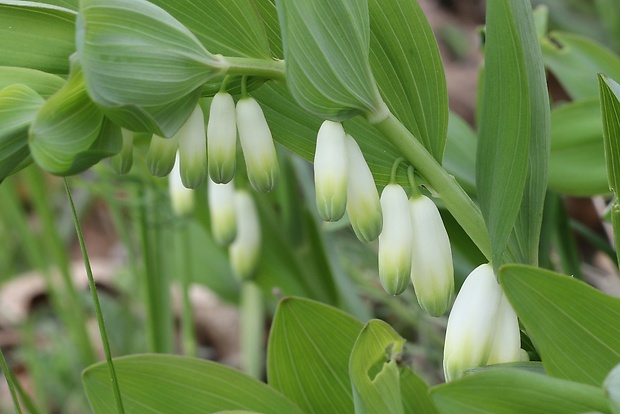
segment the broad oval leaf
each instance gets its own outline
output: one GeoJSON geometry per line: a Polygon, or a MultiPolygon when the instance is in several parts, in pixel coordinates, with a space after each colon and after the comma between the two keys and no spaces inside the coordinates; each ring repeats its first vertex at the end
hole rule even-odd
{"type": "Polygon", "coordinates": [[[7,86],[19,83],[27,86],[44,98],[47,98],[52,95],[64,85],[65,80],[58,76],[37,70],[19,67],[10,67],[0,66],[0,90],[7,86]]]}
{"type": "Polygon", "coordinates": [[[369,0],[370,29],[370,64],[381,94],[388,107],[425,147],[437,161],[441,162],[444,151],[448,121],[448,102],[446,80],[437,44],[430,27],[417,1],[369,0]]]}
{"type": "Polygon", "coordinates": [[[458,380],[431,389],[431,395],[441,412],[448,413],[507,414],[579,414],[587,412],[609,413],[607,401],[603,392],[600,388],[544,376],[539,374],[515,369],[491,369],[481,372],[466,376],[458,380]]]}
{"type": "Polygon", "coordinates": [[[65,75],[69,73],[69,57],[75,50],[74,38],[76,13],[72,11],[61,7],[27,1],[9,1],[5,0],[0,3],[0,66],[10,66],[34,69],[58,75],[65,75]]]}
{"type": "Polygon", "coordinates": [[[32,155],[37,164],[53,174],[66,175],[74,173],[89,167],[90,165],[75,161],[77,157],[88,150],[99,136],[103,120],[103,114],[99,109],[90,99],[84,87],[82,72],[78,62],[74,61],[71,75],[66,84],[55,94],[46,101],[37,114],[30,128],[29,144],[32,155]]]}
{"type": "Polygon", "coordinates": [[[44,103],[44,99],[28,86],[21,84],[16,84],[3,88],[0,92],[0,181],[4,180],[7,176],[15,172],[18,167],[24,167],[29,157],[28,140],[28,128],[39,110],[44,103]]]}
{"type": "Polygon", "coordinates": [[[300,298],[285,298],[279,304],[273,323],[269,340],[267,365],[268,383],[296,403],[307,413],[353,413],[353,400],[348,366],[349,356],[359,332],[364,327],[361,323],[338,309],[316,302],[300,298]]]}
{"type": "MultiPolygon", "coordinates": [[[[202,414],[236,410],[265,413],[284,414],[299,414],[303,413],[299,408],[271,387],[232,368],[209,361],[186,357],[158,354],[160,355],[135,355],[113,359],[126,414],[141,414],[146,412],[156,414],[202,414]]],[[[115,411],[115,404],[107,364],[103,362],[88,367],[83,374],[83,382],[87,396],[95,414],[107,414],[115,411]]]]}
{"type": "Polygon", "coordinates": [[[385,111],[369,63],[369,21],[367,0],[344,0],[340,1],[318,0],[276,0],[281,28],[286,64],[287,83],[292,95],[303,108],[323,118],[338,121],[342,121],[360,113],[375,117],[385,116],[385,111]]]}
{"type": "Polygon", "coordinates": [[[562,32],[551,32],[547,38],[540,38],[541,46],[545,64],[553,73],[573,100],[589,99],[598,97],[597,73],[603,73],[613,78],[620,79],[620,57],[603,46],[588,38],[574,34],[562,32]]]}
{"type": "Polygon", "coordinates": [[[611,297],[575,279],[549,271],[532,267],[519,265],[504,266],[500,271],[499,279],[506,294],[531,338],[537,347],[547,373],[552,376],[589,384],[600,386],[608,372],[620,362],[620,299],[611,297]]]}
{"type": "Polygon", "coordinates": [[[509,0],[487,2],[487,18],[485,52],[485,60],[476,166],[477,192],[481,210],[486,222],[491,242],[493,266],[499,266],[510,235],[518,214],[526,182],[531,129],[531,108],[527,69],[522,45],[517,28],[518,23],[515,19],[514,9],[509,0]]]}
{"type": "Polygon", "coordinates": [[[385,322],[378,320],[371,320],[361,331],[355,343],[349,362],[349,368],[355,400],[355,413],[390,413],[395,414],[404,413],[401,395],[399,370],[395,357],[402,351],[405,340],[399,335],[385,322]]]}
{"type": "Polygon", "coordinates": [[[475,166],[477,141],[475,132],[472,129],[465,121],[456,114],[451,112],[449,118],[446,146],[442,165],[450,174],[454,175],[457,181],[466,192],[471,195],[475,195],[476,191],[475,166]]]}
{"type": "Polygon", "coordinates": [[[609,192],[606,169],[600,104],[598,99],[589,99],[566,104],[554,109],[551,115],[551,149],[549,167],[549,189],[563,194],[588,197],[599,194],[604,194],[609,192]]]}
{"type": "MultiPolygon", "coordinates": [[[[225,61],[207,51],[193,33],[164,10],[145,0],[82,0],[80,4],[80,12],[78,16],[76,40],[78,55],[83,67],[86,87],[93,100],[98,104],[107,108],[107,113],[117,108],[126,113],[131,110],[134,117],[141,118],[141,112],[147,111],[156,120],[163,107],[169,109],[166,105],[176,106],[185,97],[191,95],[196,99],[196,91],[213,77],[224,74],[226,67],[225,61]]],[[[178,129],[192,111],[184,111],[176,114],[174,125],[178,129]]],[[[170,137],[175,131],[162,128],[153,132],[170,137]]],[[[117,122],[127,115],[121,115],[117,122]]],[[[136,125],[134,120],[129,126],[136,125]]]]}

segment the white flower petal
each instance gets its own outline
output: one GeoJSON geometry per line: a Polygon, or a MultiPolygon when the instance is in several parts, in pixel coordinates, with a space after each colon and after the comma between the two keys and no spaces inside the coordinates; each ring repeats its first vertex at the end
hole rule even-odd
{"type": "Polygon", "coordinates": [[[277,156],[271,133],[261,108],[257,101],[250,97],[246,97],[239,100],[236,107],[236,115],[239,137],[245,159],[248,177],[253,188],[258,191],[263,192],[269,192],[275,185],[279,176],[279,168],[277,160],[277,156]]]}
{"type": "Polygon", "coordinates": [[[237,232],[237,215],[235,205],[235,189],[233,180],[223,185],[216,183],[209,179],[208,182],[208,200],[212,235],[217,243],[222,246],[228,246],[235,239],[237,232]]]}
{"type": "Polygon", "coordinates": [[[187,188],[183,185],[180,174],[179,161],[178,153],[177,155],[172,170],[168,177],[169,189],[169,193],[173,210],[176,215],[181,216],[191,213],[194,207],[194,197],[193,190],[187,188]]]}
{"type": "Polygon", "coordinates": [[[365,243],[376,239],[381,232],[382,226],[382,215],[379,197],[373,176],[356,141],[351,136],[346,134],[347,156],[349,163],[349,172],[347,188],[347,212],[353,228],[358,239],[365,243]]]}
{"type": "Polygon", "coordinates": [[[160,177],[167,176],[171,171],[175,163],[178,149],[178,135],[176,135],[171,138],[164,138],[153,134],[146,157],[146,165],[148,170],[152,175],[160,177]]]}
{"type": "Polygon", "coordinates": [[[234,272],[240,279],[247,279],[252,277],[256,270],[260,258],[261,238],[261,229],[257,210],[253,199],[250,194],[244,191],[237,191],[235,194],[235,208],[237,216],[237,234],[235,240],[229,247],[229,252],[231,265],[234,272]]]}
{"type": "Polygon", "coordinates": [[[412,263],[412,231],[411,218],[407,196],[402,187],[397,184],[389,184],[383,190],[380,200],[383,218],[382,232],[379,236],[379,248],[378,259],[381,284],[386,292],[393,295],[397,295],[405,291],[409,281],[412,263]]]}
{"type": "Polygon", "coordinates": [[[314,172],[316,192],[316,203],[319,215],[325,221],[336,221],[343,217],[346,210],[347,196],[348,163],[345,137],[345,132],[340,122],[324,121],[318,132],[314,162],[314,172]]]}
{"type": "Polygon", "coordinates": [[[207,130],[208,162],[209,174],[214,183],[228,183],[234,176],[236,168],[236,138],[237,134],[236,119],[236,112],[234,100],[230,94],[223,92],[218,92],[213,98],[210,108],[209,119],[207,130]]]}
{"type": "Polygon", "coordinates": [[[204,182],[207,172],[206,136],[203,112],[198,104],[186,122],[177,133],[179,141],[179,153],[181,177],[184,185],[189,188],[195,188],[204,182]]]}
{"type": "Polygon", "coordinates": [[[420,195],[409,200],[410,213],[412,221],[413,239],[411,277],[420,306],[431,316],[439,316],[444,314],[449,308],[454,296],[454,274],[452,256],[449,238],[438,210],[434,202],[424,195],[420,195]]]}

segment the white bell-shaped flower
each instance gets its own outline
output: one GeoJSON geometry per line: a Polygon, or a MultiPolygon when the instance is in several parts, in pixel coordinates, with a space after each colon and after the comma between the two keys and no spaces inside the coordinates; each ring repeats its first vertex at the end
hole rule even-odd
{"type": "Polygon", "coordinates": [[[454,297],[454,272],[450,242],[440,214],[434,202],[423,194],[416,194],[409,201],[410,214],[412,219],[413,239],[411,277],[420,306],[431,316],[439,316],[444,314],[449,308],[454,297]]]}
{"type": "Polygon", "coordinates": [[[249,279],[254,275],[260,258],[261,240],[261,231],[258,213],[252,196],[247,191],[237,191],[235,194],[235,208],[237,216],[237,234],[235,239],[229,247],[229,253],[231,265],[234,273],[241,279],[249,279]]]}
{"type": "Polygon", "coordinates": [[[189,188],[195,188],[204,182],[207,174],[207,165],[206,136],[204,119],[201,107],[198,104],[186,122],[179,130],[176,134],[179,140],[179,151],[181,178],[184,185],[189,188]]]}
{"type": "Polygon", "coordinates": [[[209,175],[214,183],[228,183],[233,179],[236,168],[236,139],[237,133],[235,104],[231,95],[225,92],[218,92],[213,98],[210,108],[207,130],[208,162],[209,175]]]}
{"type": "Polygon", "coordinates": [[[466,279],[456,299],[449,317],[446,333],[443,365],[446,382],[459,378],[465,370],[494,363],[516,362],[520,360],[520,337],[517,317],[496,280],[491,264],[483,264],[474,270],[466,279]]]}
{"type": "Polygon", "coordinates": [[[402,187],[397,184],[389,184],[383,190],[380,200],[383,218],[382,232],[379,236],[379,243],[378,260],[380,281],[385,291],[392,295],[397,295],[405,291],[409,281],[412,263],[412,244],[413,240],[411,218],[407,196],[402,187]]]}
{"type": "Polygon", "coordinates": [[[347,187],[347,212],[353,228],[358,239],[363,242],[368,242],[376,239],[382,231],[382,215],[379,197],[373,176],[356,141],[351,136],[346,134],[347,156],[349,163],[349,171],[347,187]]]}
{"type": "Polygon", "coordinates": [[[237,232],[237,215],[235,205],[235,191],[234,182],[230,181],[225,184],[218,184],[209,179],[208,182],[208,201],[212,234],[216,242],[222,246],[228,246],[235,239],[237,232]]]}
{"type": "Polygon", "coordinates": [[[254,189],[260,192],[269,192],[275,185],[279,176],[279,169],[276,152],[270,129],[267,123],[263,112],[260,106],[256,100],[250,97],[246,97],[239,100],[236,107],[236,114],[238,133],[246,164],[247,173],[250,183],[254,189]]]}
{"type": "Polygon", "coordinates": [[[146,157],[146,162],[147,170],[153,175],[159,177],[167,176],[171,171],[175,163],[178,149],[178,134],[170,138],[164,138],[153,134],[146,157]]]}
{"type": "Polygon", "coordinates": [[[327,120],[323,122],[318,132],[314,162],[314,171],[316,194],[316,203],[319,215],[324,221],[336,221],[342,218],[346,210],[347,198],[348,164],[346,144],[346,135],[341,123],[327,120]]]}
{"type": "Polygon", "coordinates": [[[194,195],[193,190],[186,188],[182,182],[180,173],[178,153],[175,158],[175,162],[172,169],[168,177],[169,190],[169,194],[173,211],[177,216],[181,216],[189,214],[194,210],[194,195]]]}

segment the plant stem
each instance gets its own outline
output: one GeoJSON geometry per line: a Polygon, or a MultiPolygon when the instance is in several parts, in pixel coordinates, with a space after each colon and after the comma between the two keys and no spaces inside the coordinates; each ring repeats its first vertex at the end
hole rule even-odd
{"type": "Polygon", "coordinates": [[[185,355],[192,356],[196,356],[197,350],[192,303],[189,295],[192,281],[192,276],[191,235],[188,220],[183,220],[180,227],[179,232],[181,250],[180,259],[181,257],[180,270],[181,277],[180,282],[182,309],[181,320],[183,343],[183,351],[185,355]]]}
{"type": "Polygon", "coordinates": [[[285,81],[285,68],[284,61],[280,60],[265,59],[234,57],[226,57],[229,67],[227,71],[227,75],[239,75],[256,76],[281,81],[285,81]]]}
{"type": "Polygon", "coordinates": [[[102,311],[97,292],[96,285],[92,271],[81,228],[67,179],[65,177],[64,182],[65,188],[73,216],[78,239],[83,257],[89,284],[91,296],[96,314],[101,339],[108,367],[118,414],[124,414],[124,409],[118,381],[112,359],[108,337],[102,311]]]}
{"type": "Polygon", "coordinates": [[[9,389],[13,402],[15,408],[17,413],[20,414],[22,413],[21,406],[18,399],[15,384],[15,379],[13,375],[12,371],[10,371],[2,350],[0,350],[0,368],[4,373],[9,389]]]}
{"type": "Polygon", "coordinates": [[[443,201],[450,212],[487,259],[491,260],[491,254],[490,241],[484,220],[478,207],[451,175],[446,172],[443,168],[405,126],[390,112],[386,118],[374,124],[377,129],[384,134],[401,153],[416,169],[420,175],[424,177],[443,201]]]}
{"type": "Polygon", "coordinates": [[[262,373],[263,347],[264,325],[264,306],[262,293],[257,284],[252,281],[244,281],[242,285],[241,300],[241,351],[243,363],[243,369],[245,373],[260,380],[262,373]]]}

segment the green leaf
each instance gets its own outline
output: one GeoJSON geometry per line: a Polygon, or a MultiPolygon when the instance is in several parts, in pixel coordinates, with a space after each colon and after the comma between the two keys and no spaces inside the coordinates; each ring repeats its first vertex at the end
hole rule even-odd
{"type": "Polygon", "coordinates": [[[547,38],[541,38],[541,46],[545,64],[556,77],[573,100],[589,99],[598,97],[598,90],[596,76],[599,72],[616,79],[620,79],[620,57],[601,45],[592,40],[582,36],[563,32],[551,32],[547,38]]]}
{"type": "Polygon", "coordinates": [[[44,98],[47,98],[52,95],[64,85],[65,81],[64,79],[58,76],[40,71],[26,68],[16,67],[6,67],[0,66],[0,89],[17,83],[24,84],[44,98]]]}
{"type": "Polygon", "coordinates": [[[476,155],[477,138],[475,133],[467,123],[455,113],[451,112],[449,118],[446,146],[442,165],[450,174],[454,175],[456,179],[461,186],[469,195],[476,195],[475,163],[476,155]]]}
{"type": "Polygon", "coordinates": [[[210,52],[229,56],[267,58],[271,57],[269,46],[260,15],[251,0],[210,0],[199,2],[160,0],[154,0],[152,2],[165,10],[185,25],[210,52]]]}
{"type": "Polygon", "coordinates": [[[618,365],[611,370],[604,382],[603,387],[609,399],[611,411],[614,414],[620,413],[620,365],[618,365]]]}
{"type": "MultiPolygon", "coordinates": [[[[113,359],[118,378],[126,414],[158,413],[165,414],[204,414],[227,410],[237,410],[284,414],[303,413],[300,409],[272,388],[234,369],[209,361],[186,357],[158,354],[160,355],[135,355],[113,359]]],[[[102,362],[88,367],[83,374],[83,382],[87,396],[95,414],[106,414],[115,412],[115,408],[107,365],[102,362]]]]}
{"type": "Polygon", "coordinates": [[[76,41],[79,59],[83,67],[86,87],[92,99],[98,104],[107,108],[106,114],[124,126],[134,129],[140,120],[151,128],[154,119],[160,128],[151,131],[168,138],[183,124],[195,106],[198,98],[198,91],[210,78],[223,74],[226,68],[226,62],[207,51],[196,37],[184,26],[164,10],[145,0],[81,0],[77,25],[76,41]],[[171,110],[180,105],[184,108],[175,112],[171,110]],[[111,113],[118,110],[121,114],[116,117],[111,113]],[[127,122],[121,122],[125,116],[129,118],[127,122]],[[186,106],[182,101],[191,101],[186,106]],[[170,111],[175,115],[170,120],[170,111]]]}
{"type": "Polygon", "coordinates": [[[610,189],[617,195],[620,191],[620,86],[618,83],[604,75],[599,75],[600,97],[602,113],[605,156],[610,189]]]}
{"type": "Polygon", "coordinates": [[[620,316],[620,299],[611,297],[575,279],[549,271],[521,265],[504,266],[500,271],[499,279],[506,294],[531,338],[537,347],[547,373],[552,376],[589,384],[600,386],[608,372],[620,361],[620,327],[618,323],[620,316]]]}
{"type": "Polygon", "coordinates": [[[0,66],[8,66],[29,68],[59,75],[65,75],[69,73],[69,57],[75,50],[74,38],[75,28],[75,12],[60,7],[26,1],[5,1],[0,1],[0,39],[4,39],[0,45],[0,66]]]}
{"type": "Polygon", "coordinates": [[[487,2],[487,18],[485,52],[485,65],[482,90],[482,106],[480,114],[480,126],[477,153],[476,178],[479,203],[489,231],[492,253],[492,261],[495,267],[499,266],[511,232],[519,211],[527,178],[528,157],[532,128],[531,113],[532,109],[528,75],[522,41],[517,30],[523,30],[520,23],[521,14],[516,14],[515,8],[511,0],[487,2]]]}
{"type": "Polygon", "coordinates": [[[276,0],[282,33],[288,87],[296,101],[307,110],[323,118],[340,122],[358,114],[381,117],[385,111],[369,63],[369,21],[367,0],[344,0],[335,2],[327,0],[307,0],[302,2],[294,0],[276,0]]]}
{"type": "Polygon", "coordinates": [[[399,335],[385,322],[378,320],[371,320],[361,331],[355,343],[349,362],[349,370],[353,387],[356,414],[369,413],[404,413],[402,401],[399,369],[395,358],[402,350],[405,340],[399,335]]]}
{"type": "Polygon", "coordinates": [[[279,304],[273,323],[269,340],[267,365],[268,383],[301,407],[306,413],[353,413],[353,400],[348,366],[349,356],[359,332],[362,328],[363,324],[341,311],[320,303],[300,298],[285,298],[279,304]]]}
{"type": "Polygon", "coordinates": [[[44,102],[43,98],[26,85],[16,84],[3,88],[0,92],[0,181],[4,180],[7,176],[26,166],[29,158],[28,139],[28,129],[36,114],[44,102]]]}
{"type": "Polygon", "coordinates": [[[530,119],[528,173],[525,184],[523,196],[513,235],[519,260],[523,263],[538,265],[538,255],[545,197],[547,188],[548,164],[550,148],[550,108],[545,71],[532,11],[530,4],[525,2],[511,0],[518,33],[523,47],[524,60],[528,83],[530,104],[530,119]]]}
{"type": "Polygon", "coordinates": [[[418,138],[437,161],[441,162],[444,151],[448,121],[448,102],[446,80],[437,44],[434,36],[424,14],[416,1],[380,0],[369,0],[370,24],[370,63],[382,96],[393,114],[418,138]]]}
{"type": "Polygon", "coordinates": [[[400,390],[402,398],[404,413],[409,414],[435,414],[440,413],[432,400],[429,394],[429,388],[427,384],[407,367],[400,367],[400,390]]]}
{"type": "Polygon", "coordinates": [[[66,84],[55,94],[46,101],[37,114],[35,119],[30,128],[29,146],[33,157],[37,164],[46,170],[54,174],[67,175],[81,171],[91,166],[90,162],[92,156],[85,154],[96,141],[99,136],[103,120],[103,115],[99,109],[90,99],[84,87],[82,72],[79,62],[75,61],[71,75],[66,84]],[[86,158],[80,159],[80,155],[86,158]]]}
{"type": "Polygon", "coordinates": [[[549,166],[549,189],[564,194],[576,196],[590,196],[608,193],[609,189],[605,165],[600,103],[598,99],[590,99],[581,101],[565,104],[553,110],[551,117],[551,150],[549,166]]]}
{"type": "Polygon", "coordinates": [[[548,377],[539,374],[513,369],[494,369],[467,376],[453,382],[435,387],[431,389],[431,396],[442,413],[510,414],[576,414],[595,411],[603,413],[609,413],[605,396],[600,388],[548,377]]]}

